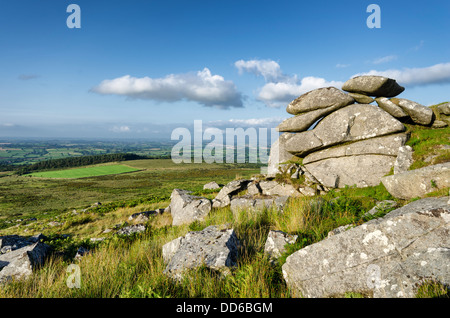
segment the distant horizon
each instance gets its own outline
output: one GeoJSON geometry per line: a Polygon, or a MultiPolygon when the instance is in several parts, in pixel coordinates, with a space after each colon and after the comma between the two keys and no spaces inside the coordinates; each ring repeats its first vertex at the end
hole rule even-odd
{"type": "Polygon", "coordinates": [[[205,126],[219,128],[274,128],[285,119],[291,117],[286,111],[287,104],[304,93],[317,88],[332,86],[339,88],[351,77],[364,74],[390,76],[407,89],[397,97],[409,99],[426,106],[450,101],[450,28],[447,24],[450,2],[441,0],[419,1],[389,1],[363,2],[355,0],[306,2],[289,0],[227,1],[186,0],[150,1],[111,1],[101,0],[47,1],[18,0],[4,2],[0,11],[0,29],[9,31],[0,33],[1,48],[0,56],[0,138],[34,138],[170,140],[172,131],[177,128],[191,129],[195,120],[202,120],[205,126]],[[371,3],[379,8],[378,24],[371,25],[371,3]]]}

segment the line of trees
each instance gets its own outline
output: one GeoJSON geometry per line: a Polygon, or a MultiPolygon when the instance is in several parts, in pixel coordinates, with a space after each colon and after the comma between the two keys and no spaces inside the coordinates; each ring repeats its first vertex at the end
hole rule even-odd
{"type": "Polygon", "coordinates": [[[103,163],[119,161],[135,160],[144,159],[150,159],[146,156],[143,156],[135,154],[125,153],[118,153],[116,154],[108,154],[85,156],[54,159],[39,162],[29,165],[23,166],[18,169],[16,173],[19,175],[27,174],[33,172],[47,170],[62,169],[66,168],[83,166],[103,163]]]}

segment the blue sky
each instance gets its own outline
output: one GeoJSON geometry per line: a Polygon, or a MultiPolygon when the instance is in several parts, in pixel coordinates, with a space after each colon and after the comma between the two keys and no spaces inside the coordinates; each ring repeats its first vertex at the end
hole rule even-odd
{"type": "Polygon", "coordinates": [[[192,126],[195,120],[203,120],[205,125],[219,127],[273,127],[289,116],[284,109],[290,101],[312,89],[327,86],[338,86],[356,74],[380,74],[394,78],[407,89],[399,96],[427,105],[450,101],[450,2],[446,0],[413,1],[343,0],[339,1],[187,0],[180,1],[54,0],[0,0],[0,137],[119,137],[168,138],[175,127],[192,126]],[[68,29],[66,21],[71,13],[65,11],[72,2],[81,8],[81,28],[68,29]],[[365,11],[371,3],[379,5],[381,12],[381,28],[369,29],[365,21],[372,14],[365,11]]]}

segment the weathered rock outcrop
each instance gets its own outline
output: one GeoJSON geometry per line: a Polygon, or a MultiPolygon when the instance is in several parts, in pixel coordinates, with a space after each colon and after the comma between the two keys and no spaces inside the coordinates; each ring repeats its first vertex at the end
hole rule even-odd
{"type": "MultiPolygon", "coordinates": [[[[272,157],[277,158],[282,154],[283,158],[292,162],[301,160],[303,174],[312,176],[321,185],[329,188],[351,186],[361,187],[379,185],[381,178],[389,173],[395,164],[395,174],[407,170],[412,163],[411,147],[404,147],[407,140],[404,123],[424,125],[434,129],[442,128],[447,126],[445,111],[448,112],[446,103],[432,109],[402,98],[392,98],[403,92],[404,88],[393,79],[381,76],[359,76],[348,80],[341,89],[348,92],[348,94],[335,88],[324,88],[311,91],[299,97],[288,105],[287,112],[297,116],[286,119],[278,126],[278,130],[284,133],[277,142],[272,157]],[[378,106],[369,104],[377,101],[378,106]]],[[[281,160],[269,160],[268,176],[273,177],[283,171],[281,160]]]]}
{"type": "Polygon", "coordinates": [[[381,108],[387,112],[391,115],[396,118],[403,118],[408,117],[408,115],[402,108],[395,104],[389,99],[385,97],[380,97],[375,99],[380,108],[381,108]]]}
{"type": "Polygon", "coordinates": [[[415,123],[422,125],[430,125],[432,122],[434,114],[431,108],[424,106],[412,101],[405,99],[398,98],[394,98],[390,101],[403,109],[402,110],[406,112],[415,123]]]}
{"type": "Polygon", "coordinates": [[[186,190],[174,189],[171,195],[171,202],[169,206],[170,212],[172,216],[173,220],[172,225],[180,225],[193,222],[197,220],[203,220],[206,215],[210,212],[212,207],[211,200],[202,197],[194,196],[190,194],[192,192],[186,190]]]}
{"type": "Polygon", "coordinates": [[[389,213],[385,217],[371,221],[306,247],[289,256],[282,268],[285,280],[295,296],[312,297],[327,297],[343,295],[347,292],[357,292],[370,295],[376,298],[414,297],[419,283],[429,278],[448,286],[450,282],[450,213],[449,196],[440,198],[428,198],[416,201],[389,213]]]}
{"type": "Polygon", "coordinates": [[[381,76],[359,76],[351,79],[344,83],[342,87],[342,90],[349,92],[378,97],[392,97],[396,96],[400,94],[404,91],[404,87],[401,86],[393,79],[381,76]]]}
{"type": "Polygon", "coordinates": [[[282,133],[276,141],[272,144],[268,161],[268,165],[267,176],[275,176],[279,171],[280,164],[281,164],[293,158],[293,155],[286,150],[286,142],[294,135],[289,133],[282,133]]]}
{"type": "Polygon", "coordinates": [[[233,229],[221,229],[217,226],[210,226],[201,231],[187,233],[184,237],[180,237],[164,245],[162,250],[163,258],[167,264],[164,273],[172,278],[179,279],[183,277],[184,272],[188,269],[193,269],[203,265],[213,270],[219,271],[224,274],[228,274],[231,268],[237,265],[239,241],[233,229]]]}
{"type": "Polygon", "coordinates": [[[331,188],[342,188],[347,185],[352,186],[356,185],[359,188],[370,186],[375,186],[379,184],[382,177],[388,174],[395,161],[395,157],[391,156],[377,155],[359,155],[357,156],[352,156],[326,159],[311,163],[305,166],[315,177],[318,180],[325,186],[331,188]]]}
{"type": "Polygon", "coordinates": [[[354,99],[340,90],[334,87],[327,87],[314,90],[302,95],[298,98],[291,102],[287,107],[286,111],[291,114],[295,115],[312,111],[331,107],[343,107],[348,105],[354,103],[354,99]]]}
{"type": "Polygon", "coordinates": [[[410,199],[418,197],[422,197],[428,193],[444,188],[450,187],[450,162],[441,164],[433,165],[418,169],[406,171],[405,172],[383,177],[381,180],[388,192],[395,197],[403,199],[410,199]]]}
{"type": "Polygon", "coordinates": [[[355,104],[343,108],[329,115],[320,121],[318,125],[312,130],[296,134],[286,141],[286,150],[294,155],[300,156],[304,156],[312,152],[336,145],[351,141],[356,141],[401,132],[405,130],[404,125],[381,109],[368,104],[355,104]]]}

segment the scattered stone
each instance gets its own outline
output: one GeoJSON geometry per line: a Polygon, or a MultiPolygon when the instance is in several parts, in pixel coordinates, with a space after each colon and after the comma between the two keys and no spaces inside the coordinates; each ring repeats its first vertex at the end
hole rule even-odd
{"type": "Polygon", "coordinates": [[[297,235],[291,235],[287,233],[280,231],[275,231],[271,230],[268,235],[265,245],[264,253],[272,260],[276,260],[278,258],[286,251],[285,246],[288,244],[294,244],[299,236],[297,235]]]}
{"type": "Polygon", "coordinates": [[[434,114],[431,108],[422,105],[412,101],[405,99],[394,98],[390,100],[395,104],[402,108],[410,117],[415,123],[422,125],[430,125],[432,122],[434,114]]]}
{"type": "Polygon", "coordinates": [[[205,190],[210,190],[219,189],[224,185],[219,185],[217,182],[213,181],[211,182],[210,182],[204,185],[203,188],[205,190]]]}
{"type": "Polygon", "coordinates": [[[323,88],[316,89],[302,95],[298,98],[291,102],[287,107],[286,111],[291,114],[295,115],[320,109],[332,107],[342,107],[355,103],[354,99],[347,94],[338,89],[334,87],[329,87],[323,88]]]}
{"type": "Polygon", "coordinates": [[[174,189],[171,195],[170,212],[173,218],[172,225],[177,225],[188,224],[193,222],[197,220],[203,220],[206,216],[210,212],[212,207],[211,200],[201,197],[190,195],[191,192],[186,190],[174,189]]]}
{"type": "Polygon", "coordinates": [[[233,214],[235,214],[243,210],[247,210],[255,212],[266,210],[273,208],[279,211],[283,211],[284,206],[288,203],[289,196],[280,196],[282,197],[277,196],[259,197],[255,197],[248,195],[246,196],[234,197],[231,201],[230,207],[233,214]]]}
{"type": "Polygon", "coordinates": [[[448,203],[450,196],[440,198],[428,198],[416,201],[389,213],[385,217],[373,220],[306,247],[290,255],[282,267],[282,272],[288,286],[295,297],[317,298],[342,296],[348,292],[356,292],[379,298],[413,298],[421,281],[425,279],[431,279],[447,286],[450,284],[450,239],[449,232],[450,208],[448,203]]]}
{"type": "Polygon", "coordinates": [[[302,196],[301,194],[293,185],[289,184],[281,184],[274,180],[270,181],[261,181],[259,184],[260,187],[263,195],[272,196],[288,196],[297,197],[302,196]]]}
{"type": "Polygon", "coordinates": [[[159,214],[159,211],[144,211],[146,212],[141,212],[132,214],[129,218],[128,220],[130,221],[134,220],[134,221],[143,223],[148,221],[149,220],[151,216],[155,216],[159,214]]]}
{"type": "Polygon", "coordinates": [[[401,86],[393,79],[381,76],[375,76],[372,75],[368,76],[361,76],[355,77],[349,80],[342,85],[342,90],[353,93],[357,93],[371,96],[380,97],[393,97],[398,95],[402,93],[405,88],[401,86]]]}
{"type": "Polygon", "coordinates": [[[434,120],[431,127],[432,128],[436,129],[443,128],[447,127],[448,125],[445,121],[439,120],[434,120]]]}
{"type": "Polygon", "coordinates": [[[138,233],[144,232],[146,228],[145,225],[141,224],[134,224],[136,225],[132,225],[122,228],[115,233],[118,235],[124,235],[128,236],[133,234],[138,233]]]}
{"type": "MultiPolygon", "coordinates": [[[[103,237],[101,238],[90,238],[90,241],[93,242],[100,242],[105,240],[107,238],[103,237]]],[[[102,232],[105,233],[105,232],[106,231],[102,232]]]]}
{"type": "Polygon", "coordinates": [[[422,197],[429,193],[443,188],[450,187],[450,162],[433,165],[388,176],[381,178],[381,181],[390,194],[397,198],[406,199],[410,199],[418,197],[422,197]]]}
{"type": "Polygon", "coordinates": [[[384,212],[389,209],[394,208],[398,206],[398,204],[396,201],[390,200],[384,200],[382,201],[377,203],[373,208],[366,212],[363,216],[375,215],[376,213],[380,212],[384,212]]]}
{"type": "Polygon", "coordinates": [[[439,113],[446,115],[450,115],[450,102],[449,102],[442,104],[438,106],[437,107],[437,111],[438,109],[439,113]]]}
{"type": "Polygon", "coordinates": [[[299,190],[300,193],[306,196],[315,196],[317,193],[318,192],[314,189],[308,186],[304,186],[306,187],[300,187],[299,190]]]}
{"type": "Polygon", "coordinates": [[[231,202],[231,197],[242,191],[246,189],[251,180],[234,180],[229,183],[222,188],[215,198],[212,203],[212,207],[215,208],[219,208],[228,206],[231,202]]]}
{"type": "Polygon", "coordinates": [[[413,159],[412,154],[413,154],[413,150],[410,146],[406,145],[408,146],[403,146],[399,147],[398,152],[398,154],[396,160],[394,164],[394,174],[402,173],[407,171],[413,163],[413,159]]]}
{"type": "Polygon", "coordinates": [[[247,188],[247,194],[249,195],[256,196],[261,194],[262,192],[261,188],[260,187],[258,182],[253,182],[249,184],[247,188]]]}
{"type": "Polygon", "coordinates": [[[63,224],[63,223],[55,221],[52,221],[47,224],[52,227],[62,226],[63,224]]]}
{"type": "Polygon", "coordinates": [[[231,268],[235,267],[237,263],[239,242],[233,229],[221,229],[217,226],[210,226],[201,231],[187,233],[184,237],[178,238],[170,242],[163,246],[163,258],[168,263],[163,273],[171,277],[180,280],[187,269],[193,269],[203,265],[212,270],[218,271],[224,274],[228,274],[231,268]]]}
{"type": "Polygon", "coordinates": [[[81,260],[83,256],[87,255],[88,254],[92,252],[90,250],[86,248],[81,246],[81,247],[78,248],[76,254],[74,258],[76,260],[81,260]]]}

